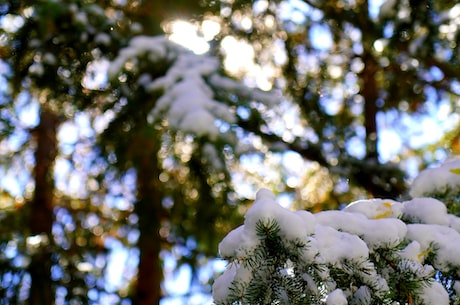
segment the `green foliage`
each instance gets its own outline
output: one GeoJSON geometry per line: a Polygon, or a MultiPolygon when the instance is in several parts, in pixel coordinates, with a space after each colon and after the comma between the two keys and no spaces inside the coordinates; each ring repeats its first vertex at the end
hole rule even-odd
{"type": "MultiPolygon", "coordinates": [[[[435,160],[435,155],[408,145],[403,145],[403,152],[394,153],[394,163],[381,159],[387,149],[379,138],[384,130],[394,132],[402,138],[402,143],[410,143],[412,135],[402,118],[418,118],[429,114],[431,108],[426,105],[450,104],[452,111],[456,111],[459,92],[455,85],[459,79],[458,59],[459,47],[455,40],[459,33],[458,28],[447,15],[456,11],[455,3],[447,1],[442,2],[422,1],[418,3],[400,2],[389,2],[379,7],[368,1],[355,2],[343,1],[256,1],[252,4],[245,1],[219,2],[210,1],[215,7],[229,13],[222,16],[222,36],[231,35],[252,46],[255,54],[253,63],[258,67],[270,67],[272,73],[267,78],[272,80],[275,88],[280,88],[292,103],[293,110],[300,114],[300,124],[295,127],[303,126],[303,132],[297,133],[286,124],[284,128],[253,131],[268,143],[277,143],[289,137],[288,149],[294,151],[336,174],[331,176],[335,185],[344,179],[349,182],[344,193],[333,188],[328,199],[328,207],[336,208],[340,203],[355,200],[349,195],[362,196],[361,188],[375,197],[396,198],[405,192],[407,179],[401,169],[409,159],[421,167],[435,160]],[[443,31],[452,24],[452,33],[443,31]],[[276,52],[284,57],[271,56],[276,52]]],[[[433,144],[438,155],[446,153],[453,141],[433,144]]],[[[458,139],[458,127],[453,127],[453,133],[458,139]]],[[[390,150],[398,143],[388,143],[390,150]]],[[[290,108],[283,106],[284,113],[290,108]]],[[[306,181],[302,186],[308,188],[306,181]]]]}
{"type": "Polygon", "coordinates": [[[354,202],[341,211],[326,211],[316,215],[303,211],[292,212],[278,206],[273,195],[266,190],[262,190],[257,194],[255,203],[246,214],[244,224],[228,234],[219,245],[220,253],[231,262],[227,269],[214,283],[213,294],[216,304],[393,304],[458,304],[458,263],[451,252],[456,252],[456,241],[460,236],[454,225],[436,223],[440,218],[458,220],[441,206],[433,210],[433,205],[441,202],[418,198],[400,203],[394,202],[394,208],[402,214],[426,215],[417,220],[417,224],[405,223],[388,213],[383,221],[378,213],[371,213],[372,208],[377,212],[386,204],[379,201],[354,202]],[[392,233],[367,231],[387,230],[392,233]]]}
{"type": "Polygon", "coordinates": [[[446,203],[446,206],[448,210],[448,212],[458,216],[460,216],[460,197],[458,193],[458,189],[449,187],[445,187],[447,188],[443,191],[445,192],[439,192],[435,194],[428,194],[430,195],[434,198],[446,203]]]}
{"type": "MultiPolygon", "coordinates": [[[[396,254],[405,247],[404,243],[392,248],[376,249],[367,260],[344,260],[338,265],[321,264],[316,261],[303,261],[298,250],[309,245],[297,243],[288,244],[279,237],[280,228],[275,220],[271,219],[267,221],[258,221],[257,226],[257,235],[261,243],[244,259],[237,259],[230,263],[230,268],[244,268],[243,272],[236,277],[229,288],[231,292],[228,297],[228,304],[323,304],[326,297],[331,290],[338,289],[354,294],[349,300],[350,304],[393,304],[397,301],[401,304],[410,303],[423,304],[422,299],[418,299],[422,289],[430,286],[435,279],[440,280],[445,285],[452,285],[450,278],[434,271],[428,272],[425,267],[413,261],[401,258],[396,254]],[[388,288],[382,290],[382,279],[388,284],[388,288]]],[[[451,289],[452,300],[456,300],[451,289]]]]}
{"type": "MultiPolygon", "coordinates": [[[[24,304],[31,296],[30,288],[45,283],[39,293],[43,295],[55,295],[57,302],[88,304],[99,304],[102,298],[113,293],[106,291],[104,279],[108,254],[105,242],[108,237],[119,238],[117,230],[124,226],[118,221],[127,217],[121,211],[109,211],[107,204],[102,206],[96,193],[88,200],[89,188],[84,191],[83,199],[73,194],[71,199],[61,191],[72,177],[79,176],[85,187],[92,183],[94,190],[97,183],[93,177],[87,180],[83,177],[91,176],[86,163],[91,157],[83,147],[92,141],[91,137],[77,143],[64,144],[56,160],[53,153],[56,148],[49,145],[44,147],[45,155],[33,154],[43,137],[56,142],[56,130],[46,130],[45,135],[35,124],[48,123],[55,119],[59,124],[66,122],[73,123],[78,111],[97,105],[96,97],[101,98],[101,91],[87,89],[85,81],[89,66],[95,61],[110,57],[119,49],[119,25],[106,15],[108,11],[115,13],[115,7],[103,6],[87,1],[20,1],[10,1],[1,4],[0,17],[2,21],[0,54],[2,67],[8,73],[2,74],[1,125],[7,127],[1,133],[2,150],[0,161],[2,173],[5,177],[13,175],[18,187],[11,196],[12,205],[1,202],[0,243],[2,250],[0,275],[2,304],[24,304]],[[52,165],[59,162],[70,170],[65,177],[61,174],[60,185],[53,185],[52,165]],[[50,121],[35,123],[20,117],[27,111],[37,116],[46,111],[50,121]],[[31,228],[37,223],[45,227],[49,225],[51,232],[37,232],[31,228]],[[47,187],[45,196],[36,199],[39,184],[47,187]],[[43,219],[34,214],[31,210],[49,218],[52,223],[42,224],[43,219]],[[31,278],[31,270],[41,269],[46,271],[31,278]],[[37,164],[49,161],[49,166],[38,168],[37,164]],[[34,181],[35,177],[47,177],[46,181],[34,181]],[[11,27],[5,26],[9,17],[11,27]],[[19,143],[11,147],[8,143],[19,143]],[[32,208],[40,205],[41,209],[32,208]],[[33,176],[38,172],[40,176],[33,176]]],[[[33,122],[39,119],[31,117],[33,122]]]]}
{"type": "MultiPolygon", "coordinates": [[[[393,163],[383,163],[376,150],[380,127],[372,128],[377,116],[396,110],[402,113],[422,113],[426,99],[437,101],[458,98],[458,30],[447,33],[455,24],[441,17],[454,6],[450,1],[422,2],[411,9],[409,21],[391,16],[376,20],[369,17],[368,2],[260,1],[28,1],[11,1],[0,4],[0,163],[2,176],[14,176],[20,188],[7,200],[18,203],[5,208],[0,201],[0,275],[1,297],[20,304],[27,296],[28,260],[31,256],[29,242],[41,236],[30,235],[29,206],[33,199],[34,150],[38,131],[18,117],[27,109],[47,109],[58,119],[60,125],[73,124],[83,117],[89,120],[90,136],[82,135],[73,143],[61,143],[55,164],[68,168],[64,182],[83,181],[78,191],[68,193],[59,181],[53,192],[53,236],[47,245],[38,245],[47,253],[52,253],[52,282],[62,302],[98,303],[105,292],[103,280],[107,261],[107,240],[116,240],[128,248],[135,247],[137,233],[145,228],[160,236],[158,240],[150,240],[166,252],[177,253],[178,262],[195,266],[206,257],[213,257],[221,236],[242,219],[240,212],[246,208],[234,190],[233,180],[239,159],[245,153],[267,156],[288,150],[296,153],[315,166],[296,187],[285,186],[285,181],[276,181],[278,191],[295,194],[322,190],[326,195],[314,201],[317,207],[333,207],[368,194],[398,197],[406,190],[404,171],[393,163]],[[148,53],[138,57],[110,82],[91,87],[84,80],[95,72],[90,69],[91,64],[114,59],[133,37],[139,34],[162,34],[162,20],[193,15],[196,25],[204,19],[221,20],[221,30],[212,43],[219,54],[219,43],[229,35],[242,39],[253,47],[255,64],[275,72],[266,80],[274,88],[283,92],[286,100],[278,105],[263,106],[240,85],[228,91],[218,86],[208,75],[202,79],[220,102],[236,115],[236,122],[218,122],[222,137],[211,139],[173,128],[166,119],[153,120],[150,113],[165,90],[147,91],[138,80],[148,75],[153,81],[165,75],[177,59],[172,48],[163,58],[152,60],[148,53]],[[319,26],[331,35],[331,47],[319,49],[312,34],[319,26]],[[285,113],[300,113],[297,124],[283,122],[285,113]],[[279,13],[293,3],[292,18],[279,13]],[[356,153],[353,143],[360,143],[364,154],[356,153]],[[246,147],[239,142],[263,144],[246,147]],[[438,71],[438,77],[431,77],[430,71],[438,71]],[[15,23],[2,22],[14,17],[15,23]]],[[[310,282],[324,282],[324,272],[329,269],[344,290],[350,277],[359,288],[369,267],[365,262],[346,262],[343,268],[301,262],[300,257],[309,244],[299,240],[282,240],[277,222],[271,221],[257,224],[257,234],[262,242],[252,257],[242,264],[257,271],[252,285],[233,287],[237,301],[265,304],[272,297],[298,304],[319,303],[323,292],[314,289],[310,282]],[[248,300],[242,293],[249,290],[248,300]]],[[[446,202],[451,213],[459,213],[458,196],[448,191],[438,197],[446,202]]],[[[372,257],[377,269],[383,270],[397,248],[387,252],[372,257]]],[[[131,286],[127,283],[115,298],[129,298],[131,286]]],[[[395,264],[388,269],[391,274],[406,270],[407,266],[395,264]]],[[[438,274],[447,288],[453,274],[438,274]]],[[[404,284],[410,292],[417,287],[410,281],[404,284]]],[[[233,76],[252,81],[243,73],[237,72],[233,76]]],[[[402,293],[396,298],[408,300],[411,295],[402,293]]],[[[396,4],[395,10],[404,10],[404,4],[396,4]]],[[[290,173],[283,173],[282,179],[288,179],[290,173]]],[[[407,156],[415,151],[409,146],[407,156]]],[[[223,67],[218,73],[226,75],[223,67]]]]}
{"type": "Polygon", "coordinates": [[[249,284],[242,282],[235,281],[230,288],[231,292],[229,298],[232,304],[274,304],[272,300],[276,300],[281,304],[314,304],[314,302],[319,302],[318,296],[304,293],[309,289],[305,276],[307,272],[316,277],[315,267],[310,265],[304,265],[301,261],[300,257],[302,249],[308,245],[299,241],[293,241],[287,247],[280,237],[280,228],[275,219],[267,219],[266,221],[260,220],[256,223],[256,231],[261,243],[248,258],[240,262],[235,261],[231,264],[240,264],[246,269],[251,278],[249,284]]]}

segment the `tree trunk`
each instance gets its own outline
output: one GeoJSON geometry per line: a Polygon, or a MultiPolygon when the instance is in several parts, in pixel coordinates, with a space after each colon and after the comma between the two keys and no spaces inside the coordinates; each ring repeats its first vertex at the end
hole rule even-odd
{"type": "Polygon", "coordinates": [[[36,141],[34,181],[35,179],[35,190],[33,199],[31,203],[30,216],[29,223],[31,235],[37,237],[34,244],[35,251],[31,256],[31,261],[28,269],[31,279],[31,284],[29,298],[29,304],[34,305],[43,305],[54,304],[54,290],[51,276],[52,256],[51,248],[52,238],[52,226],[54,217],[53,210],[53,200],[54,182],[53,175],[54,163],[57,153],[57,140],[56,135],[59,122],[57,115],[45,107],[41,108],[40,121],[38,126],[35,130],[36,141]]]}
{"type": "Polygon", "coordinates": [[[364,64],[364,68],[360,74],[360,77],[362,81],[361,93],[364,99],[364,122],[366,134],[366,159],[372,159],[377,160],[378,158],[377,142],[378,134],[376,117],[378,109],[377,106],[377,102],[379,95],[379,88],[376,77],[379,68],[378,65],[370,51],[365,50],[363,56],[364,64]]]}
{"type": "MultiPolygon", "coordinates": [[[[137,279],[136,294],[133,301],[137,305],[158,305],[161,298],[161,282],[163,278],[163,272],[160,257],[162,239],[159,233],[162,220],[166,218],[166,213],[162,205],[162,187],[159,177],[161,170],[157,159],[158,152],[161,147],[161,140],[156,131],[148,131],[147,122],[142,127],[147,129],[138,131],[137,137],[134,141],[136,151],[133,155],[137,174],[137,201],[135,207],[135,212],[138,217],[138,226],[140,235],[137,244],[140,254],[137,279]]],[[[204,7],[198,2],[183,0],[172,1],[166,0],[143,0],[135,7],[125,13],[131,18],[142,25],[143,34],[152,36],[164,34],[162,27],[162,22],[179,17],[190,17],[195,14],[200,14],[204,12],[204,7]]]]}
{"type": "Polygon", "coordinates": [[[162,190],[159,179],[160,171],[157,156],[161,143],[159,139],[157,139],[146,131],[140,131],[137,138],[134,142],[138,147],[138,156],[136,161],[137,173],[137,184],[138,190],[135,211],[138,217],[138,226],[140,234],[137,245],[140,253],[135,301],[134,303],[138,305],[155,305],[159,304],[161,297],[161,282],[163,278],[163,272],[160,260],[161,242],[161,237],[159,233],[161,221],[164,217],[164,211],[161,204],[162,196],[162,190]]]}

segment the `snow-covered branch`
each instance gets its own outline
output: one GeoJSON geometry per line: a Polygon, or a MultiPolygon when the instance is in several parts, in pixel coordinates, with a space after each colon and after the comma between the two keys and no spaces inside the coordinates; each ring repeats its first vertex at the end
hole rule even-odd
{"type": "MultiPolygon", "coordinates": [[[[326,211],[315,214],[304,211],[290,211],[278,205],[274,193],[262,188],[257,194],[254,204],[248,211],[243,225],[229,233],[221,242],[219,248],[221,256],[230,262],[226,271],[214,282],[213,293],[215,304],[435,304],[459,304],[460,234],[460,218],[448,212],[449,202],[444,203],[431,197],[418,197],[402,202],[386,199],[369,199],[353,202],[341,211],[326,211]]],[[[426,196],[446,189],[455,190],[458,197],[460,182],[460,159],[445,164],[437,169],[429,169],[421,173],[414,183],[412,194],[426,196]]]]}
{"type": "Polygon", "coordinates": [[[111,64],[109,70],[109,77],[112,81],[125,82],[131,77],[131,90],[146,92],[150,96],[159,96],[149,116],[153,122],[165,120],[170,128],[201,137],[207,137],[212,141],[223,135],[216,121],[232,124],[236,123],[235,106],[219,98],[223,95],[234,95],[246,100],[259,102],[270,105],[276,102],[277,96],[254,88],[250,88],[244,84],[221,74],[221,65],[216,58],[205,55],[198,55],[183,47],[171,41],[165,36],[137,36],[131,40],[128,46],[123,49],[111,64]],[[162,67],[166,62],[168,67],[162,67]]]}

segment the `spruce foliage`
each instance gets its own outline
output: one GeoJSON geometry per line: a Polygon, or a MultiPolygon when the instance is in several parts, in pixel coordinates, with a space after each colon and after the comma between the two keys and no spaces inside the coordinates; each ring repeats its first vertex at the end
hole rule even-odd
{"type": "MultiPolygon", "coordinates": [[[[226,236],[219,246],[222,256],[230,261],[228,268],[214,283],[213,296],[216,304],[315,304],[338,305],[354,304],[358,305],[397,304],[459,304],[459,266],[460,218],[450,212],[453,201],[442,202],[431,198],[417,198],[402,202],[379,200],[365,200],[350,204],[342,211],[329,211],[313,214],[303,211],[291,212],[278,205],[275,196],[267,190],[260,190],[253,205],[246,215],[244,225],[236,229],[226,236]]],[[[414,191],[432,180],[453,182],[449,175],[458,175],[452,171],[440,170],[434,175],[421,174],[420,178],[414,182],[414,191]]],[[[442,199],[459,197],[453,185],[441,188],[442,197],[438,196],[436,188],[425,187],[425,192],[442,199]]],[[[460,166],[458,159],[454,166],[460,166]]]]}

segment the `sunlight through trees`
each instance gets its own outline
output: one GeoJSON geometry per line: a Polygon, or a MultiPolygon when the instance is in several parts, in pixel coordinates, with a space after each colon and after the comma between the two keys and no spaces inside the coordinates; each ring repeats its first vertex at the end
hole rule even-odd
{"type": "Polygon", "coordinates": [[[210,297],[213,278],[222,268],[222,261],[216,260],[218,244],[225,234],[241,223],[259,188],[269,188],[284,207],[317,211],[339,208],[358,199],[377,197],[399,200],[408,196],[408,185],[421,169],[460,153],[459,82],[460,5],[449,1],[313,1],[309,0],[207,1],[105,1],[75,0],[9,1],[0,4],[0,287],[0,304],[157,304],[177,295],[169,282],[179,270],[186,270],[189,291],[177,293],[187,303],[197,295],[210,297]]]}

